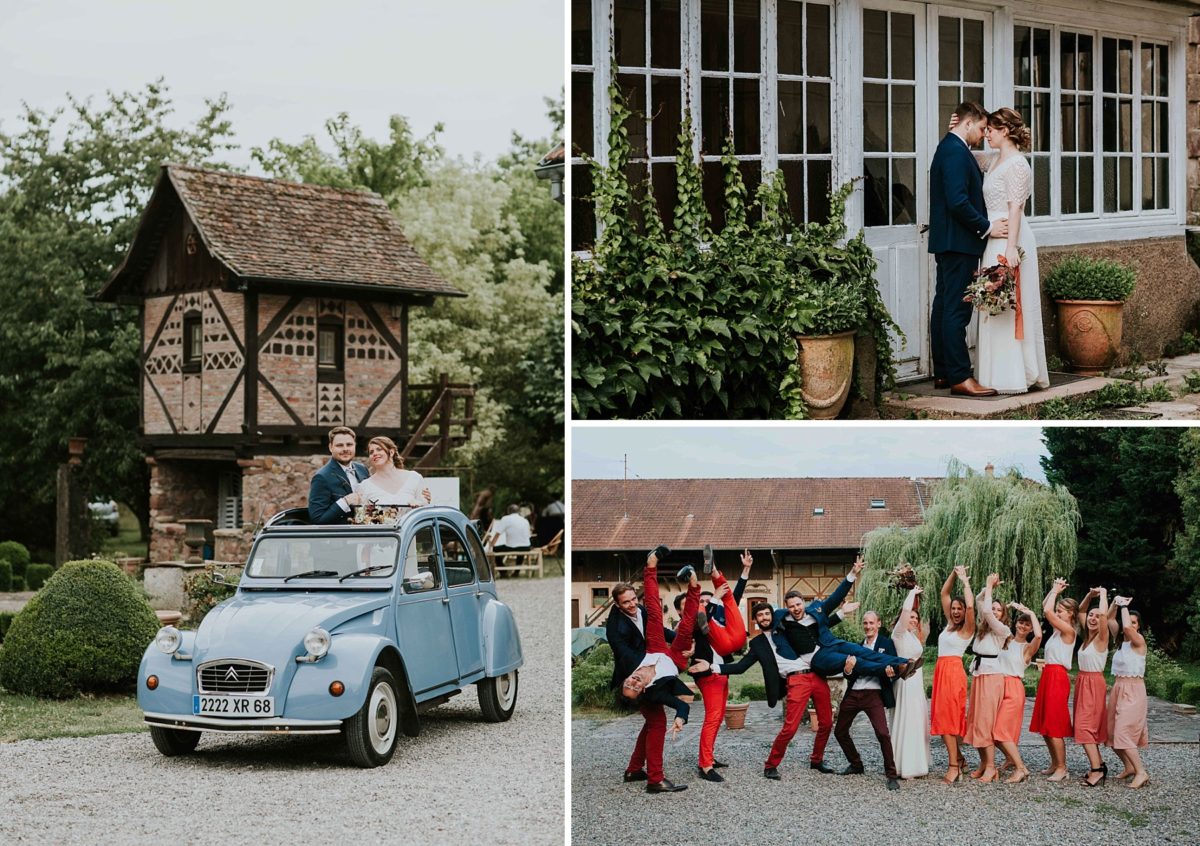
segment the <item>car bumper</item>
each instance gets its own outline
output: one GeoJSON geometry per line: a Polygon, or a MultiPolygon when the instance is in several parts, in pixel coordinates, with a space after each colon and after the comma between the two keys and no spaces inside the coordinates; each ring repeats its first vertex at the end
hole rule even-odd
{"type": "Polygon", "coordinates": [[[240,720],[187,715],[173,715],[145,712],[144,719],[147,724],[164,728],[193,731],[207,731],[229,733],[288,734],[335,734],[341,731],[342,724],[340,720],[329,721],[323,720],[298,720],[279,717],[240,720]]]}

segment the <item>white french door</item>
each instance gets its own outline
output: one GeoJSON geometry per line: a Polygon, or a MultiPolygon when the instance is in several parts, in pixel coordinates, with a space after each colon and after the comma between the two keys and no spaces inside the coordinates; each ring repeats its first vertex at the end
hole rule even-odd
{"type": "Polygon", "coordinates": [[[879,264],[877,279],[884,302],[906,338],[892,340],[899,379],[909,381],[928,376],[931,368],[928,329],[934,286],[934,263],[926,251],[929,214],[928,167],[954,106],[967,98],[984,104],[992,86],[992,13],[898,0],[869,0],[863,5],[861,27],[863,106],[862,128],[863,220],[866,237],[879,264]]]}

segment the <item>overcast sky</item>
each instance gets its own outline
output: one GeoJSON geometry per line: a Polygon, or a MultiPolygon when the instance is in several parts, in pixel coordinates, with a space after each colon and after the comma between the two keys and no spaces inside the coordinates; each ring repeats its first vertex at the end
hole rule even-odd
{"type": "Polygon", "coordinates": [[[162,75],[170,88],[179,122],[191,122],[203,112],[203,100],[226,92],[233,107],[230,116],[242,151],[229,155],[235,164],[249,164],[249,149],[279,137],[295,143],[308,133],[322,137],[325,120],[345,110],[370,138],[384,139],[390,114],[407,115],[418,137],[426,135],[438,121],[446,123],[442,141],[449,154],[492,159],[507,149],[512,129],[532,138],[550,135],[543,97],[561,95],[564,61],[562,0],[336,0],[206,0],[199,2],[136,0],[0,0],[0,131],[17,132],[22,101],[47,110],[64,104],[67,91],[79,97],[140,88],[162,75]]]}
{"type": "Polygon", "coordinates": [[[840,421],[834,426],[701,426],[697,427],[627,426],[598,428],[575,425],[572,430],[572,479],[622,478],[624,454],[628,454],[630,478],[704,478],[838,476],[937,476],[943,474],[952,456],[980,471],[990,461],[1000,470],[1015,466],[1028,478],[1045,481],[1038,459],[1046,453],[1039,428],[1028,426],[950,426],[925,424],[912,426],[852,426],[840,421]]]}

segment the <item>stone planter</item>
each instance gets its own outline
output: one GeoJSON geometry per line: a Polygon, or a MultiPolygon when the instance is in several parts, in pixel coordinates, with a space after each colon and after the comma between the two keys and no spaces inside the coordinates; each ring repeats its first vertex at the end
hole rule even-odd
{"type": "Polygon", "coordinates": [[[185,527],[186,531],[184,542],[187,552],[184,563],[193,564],[202,564],[204,559],[202,552],[207,539],[207,534],[214,522],[207,519],[185,519],[180,521],[185,527]]]}
{"type": "Polygon", "coordinates": [[[829,335],[813,336],[797,336],[802,382],[802,394],[812,419],[835,419],[842,409],[848,396],[852,378],[854,359],[854,330],[829,335]]]}
{"type": "Polygon", "coordinates": [[[1074,372],[1085,375],[1095,375],[1103,372],[1115,363],[1120,346],[1123,323],[1123,301],[1083,300],[1061,300],[1055,300],[1057,307],[1059,352],[1074,372]]]}
{"type": "Polygon", "coordinates": [[[136,579],[142,566],[145,562],[145,559],[140,557],[124,557],[116,559],[116,562],[130,578],[136,579]]]}
{"type": "Polygon", "coordinates": [[[746,714],[749,707],[749,703],[730,703],[726,705],[725,720],[727,728],[731,730],[744,729],[745,727],[746,714]]]}

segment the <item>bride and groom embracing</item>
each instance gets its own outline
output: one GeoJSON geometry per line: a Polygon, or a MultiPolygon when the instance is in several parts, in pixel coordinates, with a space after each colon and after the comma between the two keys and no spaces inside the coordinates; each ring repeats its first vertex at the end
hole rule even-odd
{"type": "Polygon", "coordinates": [[[312,478],[308,499],[309,518],[312,523],[331,524],[349,522],[355,506],[371,503],[383,506],[420,506],[431,502],[431,492],[424,486],[421,474],[405,469],[398,448],[390,438],[381,436],[372,438],[368,443],[367,456],[369,467],[355,461],[356,436],[350,427],[338,426],[328,432],[328,441],[331,458],[312,478]]]}
{"type": "Polygon", "coordinates": [[[1024,216],[1024,206],[1032,191],[1031,167],[1020,151],[1029,145],[1030,133],[1018,112],[1006,107],[990,114],[974,102],[959,104],[930,165],[930,252],[935,255],[937,281],[930,326],[935,388],[950,388],[952,394],[975,397],[1022,393],[1050,386],[1042,331],[1041,300],[1036,243],[1024,216]],[[1004,263],[1017,269],[1015,307],[992,314],[980,311],[975,365],[972,370],[965,335],[974,305],[963,297],[981,263],[985,268],[1004,263]],[[989,151],[974,150],[984,137],[988,140],[989,151]]]}

